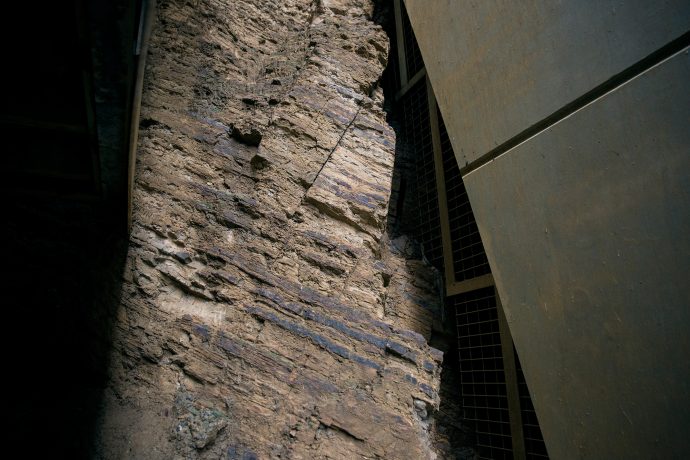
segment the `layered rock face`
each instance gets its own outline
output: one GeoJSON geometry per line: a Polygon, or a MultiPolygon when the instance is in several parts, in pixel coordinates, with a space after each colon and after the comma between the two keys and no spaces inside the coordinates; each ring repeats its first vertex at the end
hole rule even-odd
{"type": "Polygon", "coordinates": [[[388,37],[371,19],[373,4],[365,0],[205,0],[161,2],[150,45],[135,188],[133,228],[126,268],[98,450],[104,458],[431,458],[428,429],[432,412],[437,406],[441,353],[426,345],[439,307],[436,272],[413,256],[412,245],[404,236],[391,240],[385,232],[396,137],[386,122],[379,80],[387,61],[388,37]]]}

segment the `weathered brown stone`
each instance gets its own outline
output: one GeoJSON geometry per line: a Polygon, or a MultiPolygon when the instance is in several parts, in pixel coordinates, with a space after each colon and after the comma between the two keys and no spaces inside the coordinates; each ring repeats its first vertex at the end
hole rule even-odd
{"type": "Polygon", "coordinates": [[[427,345],[438,304],[435,272],[391,243],[385,231],[393,168],[395,135],[385,120],[382,91],[376,85],[387,61],[388,38],[370,19],[373,5],[367,0],[240,0],[236,1],[202,0],[198,2],[161,2],[152,39],[144,94],[134,202],[134,219],[99,448],[105,458],[431,458],[427,428],[419,414],[437,407],[441,354],[427,345]]]}

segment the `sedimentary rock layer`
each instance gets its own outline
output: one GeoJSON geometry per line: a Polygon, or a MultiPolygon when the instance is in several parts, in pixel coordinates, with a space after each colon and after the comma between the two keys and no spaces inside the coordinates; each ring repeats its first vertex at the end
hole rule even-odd
{"type": "Polygon", "coordinates": [[[134,197],[133,228],[116,328],[111,373],[98,448],[106,458],[429,458],[427,418],[437,404],[441,353],[426,345],[438,305],[435,272],[414,257],[406,238],[389,239],[385,231],[396,137],[386,121],[378,81],[387,62],[388,37],[371,19],[372,3],[365,0],[253,0],[235,1],[203,0],[196,2],[160,2],[151,41],[144,95],[134,197]]]}

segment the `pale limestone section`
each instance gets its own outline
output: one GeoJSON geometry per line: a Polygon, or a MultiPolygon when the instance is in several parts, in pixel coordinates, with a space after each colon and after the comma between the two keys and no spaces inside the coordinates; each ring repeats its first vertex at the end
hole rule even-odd
{"type": "Polygon", "coordinates": [[[134,194],[134,222],[117,328],[99,448],[105,458],[433,458],[428,446],[429,414],[437,407],[441,353],[427,345],[435,315],[439,312],[437,273],[418,259],[405,237],[390,241],[385,232],[396,136],[386,121],[382,93],[377,83],[387,62],[388,38],[370,19],[372,8],[370,1],[249,1],[161,2],[153,34],[142,109],[142,126],[134,194]]]}

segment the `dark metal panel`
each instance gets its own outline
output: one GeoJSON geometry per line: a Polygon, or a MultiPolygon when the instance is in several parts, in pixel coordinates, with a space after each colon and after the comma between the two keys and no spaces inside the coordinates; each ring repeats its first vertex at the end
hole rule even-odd
{"type": "Polygon", "coordinates": [[[686,49],[590,104],[559,123],[464,177],[485,247],[550,455],[557,459],[582,458],[678,458],[690,452],[690,281],[690,59],[686,49]]]}
{"type": "Polygon", "coordinates": [[[644,0],[593,0],[554,2],[537,0],[492,2],[473,0],[404,0],[460,166],[473,161],[537,123],[603,82],[649,55],[690,29],[690,2],[683,0],[650,1],[644,0]]]}

